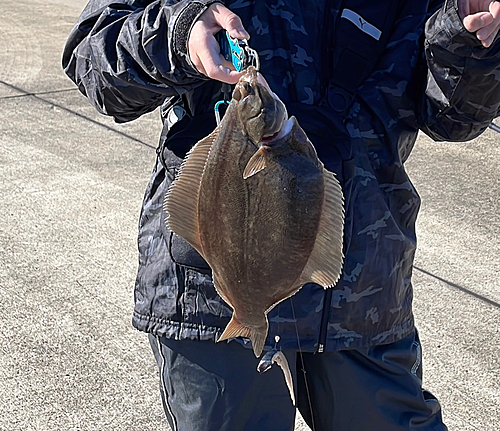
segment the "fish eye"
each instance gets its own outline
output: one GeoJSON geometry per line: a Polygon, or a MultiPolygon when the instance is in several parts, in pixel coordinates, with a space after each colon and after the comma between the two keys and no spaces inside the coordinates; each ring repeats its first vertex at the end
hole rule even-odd
{"type": "Polygon", "coordinates": [[[248,81],[243,81],[243,88],[246,93],[248,93],[245,95],[249,95],[253,94],[253,89],[251,85],[248,81]]]}
{"type": "Polygon", "coordinates": [[[233,92],[232,98],[237,101],[240,101],[242,97],[239,87],[238,89],[237,86],[233,92]]]}

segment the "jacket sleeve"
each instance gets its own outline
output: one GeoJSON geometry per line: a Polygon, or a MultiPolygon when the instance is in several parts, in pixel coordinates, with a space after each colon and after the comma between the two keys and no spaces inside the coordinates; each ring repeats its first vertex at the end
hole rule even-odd
{"type": "Polygon", "coordinates": [[[158,107],[166,97],[183,94],[204,82],[207,78],[198,73],[188,57],[187,46],[188,35],[194,22],[215,0],[155,0],[91,0],[83,11],[69,37],[63,52],[62,64],[65,72],[77,85],[80,90],[101,113],[112,116],[118,122],[130,121],[158,107]]]}
{"type": "Polygon", "coordinates": [[[425,54],[428,72],[427,83],[419,112],[419,127],[434,140],[459,141],[469,140],[481,134],[499,113],[500,99],[500,37],[497,37],[489,48],[484,48],[476,36],[465,29],[459,16],[456,0],[447,0],[443,6],[427,20],[425,31],[425,54]]]}

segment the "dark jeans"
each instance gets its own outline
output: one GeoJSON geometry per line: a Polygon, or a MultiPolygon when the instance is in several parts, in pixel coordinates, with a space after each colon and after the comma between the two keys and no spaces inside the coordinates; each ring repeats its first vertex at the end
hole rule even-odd
{"type": "MultiPolygon", "coordinates": [[[[285,351],[293,375],[298,407],[307,424],[315,431],[447,431],[446,427],[442,422],[440,405],[433,395],[421,388],[422,369],[420,345],[417,332],[393,344],[377,346],[361,351],[349,350],[316,354],[285,351]]],[[[150,336],[150,342],[160,369],[160,388],[165,413],[173,431],[290,431],[294,430],[295,412],[280,368],[276,366],[261,375],[256,370],[258,361],[251,350],[236,342],[178,341],[150,336]]]]}

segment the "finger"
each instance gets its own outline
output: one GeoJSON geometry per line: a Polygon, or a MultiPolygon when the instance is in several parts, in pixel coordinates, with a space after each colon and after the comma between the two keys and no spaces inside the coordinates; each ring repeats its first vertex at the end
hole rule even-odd
{"type": "Polygon", "coordinates": [[[473,33],[490,25],[493,23],[494,19],[490,12],[481,12],[469,15],[464,18],[463,23],[467,31],[473,33]]]}
{"type": "Polygon", "coordinates": [[[484,27],[480,29],[476,32],[476,35],[479,40],[483,41],[489,38],[498,28],[498,23],[494,21],[491,24],[484,27]]]}
{"type": "Polygon", "coordinates": [[[236,84],[239,80],[243,74],[242,72],[237,72],[229,69],[221,64],[213,68],[207,69],[207,76],[213,79],[230,84],[236,84]]]}
{"type": "Polygon", "coordinates": [[[239,79],[241,77],[242,73],[234,71],[234,66],[221,55],[217,44],[213,44],[200,50],[199,49],[198,57],[201,63],[205,75],[210,78],[231,84],[235,84],[239,79]]]}
{"type": "Polygon", "coordinates": [[[483,39],[478,36],[478,39],[482,41],[483,46],[487,48],[490,47],[494,40],[497,35],[500,28],[500,25],[495,26],[489,35],[483,39]]]}
{"type": "Polygon", "coordinates": [[[226,23],[226,29],[232,38],[236,38],[241,40],[245,39],[246,40],[250,38],[249,34],[243,26],[241,20],[238,16],[233,14],[233,15],[229,17],[226,23]]]}
{"type": "Polygon", "coordinates": [[[238,39],[249,39],[250,37],[249,33],[245,29],[238,15],[235,14],[225,7],[219,4],[218,7],[214,11],[214,16],[215,20],[219,26],[228,31],[231,36],[238,39]]]}
{"type": "Polygon", "coordinates": [[[213,79],[231,84],[236,84],[239,80],[243,73],[244,72],[238,72],[228,67],[221,62],[221,64],[215,65],[211,65],[205,69],[207,76],[213,79]]]}
{"type": "Polygon", "coordinates": [[[225,67],[231,70],[236,70],[234,64],[231,62],[225,59],[226,58],[222,55],[220,55],[221,64],[225,67]]]}
{"type": "Polygon", "coordinates": [[[487,24],[483,27],[477,30],[476,33],[477,38],[482,42],[483,46],[488,47],[492,44],[499,30],[500,26],[500,3],[495,1],[490,3],[489,8],[489,17],[484,20],[487,24]]]}

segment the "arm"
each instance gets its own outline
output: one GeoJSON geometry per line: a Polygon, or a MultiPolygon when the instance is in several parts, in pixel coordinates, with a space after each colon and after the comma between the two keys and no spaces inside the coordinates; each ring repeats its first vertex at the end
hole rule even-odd
{"type": "Polygon", "coordinates": [[[158,107],[166,97],[185,93],[204,82],[208,78],[196,69],[188,54],[188,38],[193,25],[215,0],[181,0],[177,2],[166,0],[91,0],[83,12],[69,37],[64,50],[62,63],[66,73],[78,86],[81,91],[101,113],[113,116],[117,122],[130,121],[158,107]]]}
{"type": "Polygon", "coordinates": [[[492,13],[477,13],[469,8],[465,8],[469,3],[462,0],[447,0],[444,6],[429,19],[426,26],[425,52],[428,71],[427,85],[420,109],[420,128],[434,140],[464,141],[474,138],[484,131],[499,112],[500,104],[500,40],[496,36],[498,29],[498,13],[497,9],[500,4],[496,2],[485,2],[493,6],[492,13]],[[483,29],[478,22],[484,24],[483,29]]]}

